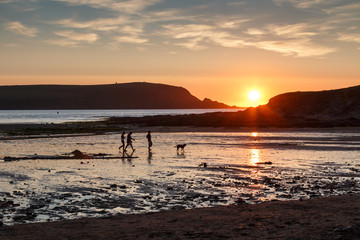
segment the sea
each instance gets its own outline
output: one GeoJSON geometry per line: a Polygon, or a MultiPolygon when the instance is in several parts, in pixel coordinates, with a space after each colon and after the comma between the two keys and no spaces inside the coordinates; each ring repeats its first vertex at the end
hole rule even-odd
{"type": "Polygon", "coordinates": [[[192,114],[197,114],[213,112],[234,112],[243,110],[246,108],[240,108],[238,109],[167,109],[123,110],[53,110],[0,110],[0,124],[37,124],[54,123],[77,122],[97,121],[105,119],[109,117],[138,117],[156,115],[169,115],[192,114]]]}
{"type": "MultiPolygon", "coordinates": [[[[257,204],[270,201],[283,201],[325,197],[336,195],[360,194],[360,130],[344,128],[330,129],[276,129],[238,130],[214,129],[210,131],[152,132],[153,147],[148,151],[146,132],[133,132],[135,152],[129,150],[124,154],[120,148],[120,133],[114,132],[105,134],[28,137],[16,138],[8,137],[0,139],[0,221],[7,225],[75,219],[91,217],[106,217],[118,214],[136,214],[179,209],[190,209],[232,204],[257,204]],[[68,156],[74,149],[90,155],[101,154],[104,158],[90,159],[61,159],[61,156],[68,156]],[[42,158],[14,161],[4,161],[6,156],[15,157],[31,157],[38,156],[42,158]],[[186,144],[185,150],[175,148],[176,144],[186,144]],[[51,159],[57,155],[60,159],[51,159]]],[[[95,117],[107,117],[109,112],[106,110],[95,117]]],[[[55,115],[51,121],[57,118],[57,112],[46,111],[47,115],[55,115]]],[[[136,110],[134,114],[142,115],[155,113],[147,113],[136,110]]],[[[92,119],[93,113],[88,115],[81,119],[92,119]]],[[[48,117],[42,114],[37,123],[48,117]]],[[[20,115],[17,119],[31,119],[20,115]]],[[[182,110],[188,114],[194,110],[182,110]]],[[[60,116],[67,111],[59,111],[60,116]]]]}

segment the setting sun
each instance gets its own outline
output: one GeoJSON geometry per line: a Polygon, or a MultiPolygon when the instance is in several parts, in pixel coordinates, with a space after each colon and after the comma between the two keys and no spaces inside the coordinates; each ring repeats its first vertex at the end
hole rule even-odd
{"type": "Polygon", "coordinates": [[[259,91],[255,90],[253,90],[249,92],[248,97],[251,101],[255,101],[259,100],[260,96],[260,95],[259,91]]]}

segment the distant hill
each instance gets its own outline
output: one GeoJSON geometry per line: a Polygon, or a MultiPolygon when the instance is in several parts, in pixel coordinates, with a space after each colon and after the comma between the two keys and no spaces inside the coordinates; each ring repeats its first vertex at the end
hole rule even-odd
{"type": "Polygon", "coordinates": [[[225,113],[211,113],[192,115],[185,115],[173,117],[171,116],[150,116],[137,119],[127,118],[112,118],[108,121],[116,124],[123,123],[135,123],[149,125],[180,126],[227,127],[318,127],[356,126],[360,128],[360,86],[353,87],[335,90],[312,92],[296,92],[281,94],[270,99],[268,104],[257,107],[248,108],[244,111],[225,113]]]}
{"type": "Polygon", "coordinates": [[[230,108],[230,106],[208,99],[201,101],[184,88],[161,84],[145,83],[136,82],[138,83],[130,83],[106,85],[37,85],[15,86],[0,86],[0,109],[4,110],[37,109],[183,109],[224,108],[230,108]]]}
{"type": "Polygon", "coordinates": [[[341,89],[316,92],[295,92],[282,94],[270,99],[267,106],[274,111],[283,116],[290,117],[304,117],[318,119],[338,119],[355,118],[360,119],[360,86],[341,89]]]}
{"type": "Polygon", "coordinates": [[[248,118],[254,120],[258,125],[269,126],[287,126],[320,127],[343,126],[360,126],[360,86],[355,86],[353,87],[333,90],[304,92],[295,92],[280,94],[270,99],[268,104],[252,109],[247,109],[244,113],[248,118]]]}

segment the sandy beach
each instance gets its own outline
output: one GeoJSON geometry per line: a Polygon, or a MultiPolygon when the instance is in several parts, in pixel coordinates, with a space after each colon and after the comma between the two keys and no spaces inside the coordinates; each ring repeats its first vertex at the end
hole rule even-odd
{"type": "MultiPolygon", "coordinates": [[[[0,192],[2,213],[0,217],[0,239],[360,239],[360,201],[358,180],[359,176],[358,147],[358,129],[330,129],[326,130],[308,129],[271,129],[254,133],[249,129],[230,129],[159,128],[153,127],[155,144],[154,155],[146,153],[146,142],[142,140],[145,131],[140,128],[134,129],[137,149],[136,154],[139,158],[131,161],[118,159],[103,161],[93,160],[85,161],[77,160],[71,161],[55,160],[2,162],[3,169],[0,175],[4,189],[0,192]],[[171,147],[179,141],[190,143],[184,154],[179,154],[171,147]],[[201,162],[207,162],[207,168],[198,167],[201,162]]],[[[89,153],[107,152],[115,156],[119,140],[118,133],[106,134],[88,134],[25,136],[5,136],[1,146],[11,156],[17,156],[17,148],[23,149],[19,156],[31,155],[36,147],[38,154],[60,154],[78,148],[89,153]]]]}
{"type": "Polygon", "coordinates": [[[45,223],[26,224],[4,227],[0,228],[0,238],[4,240],[19,239],[140,239],[360,239],[360,195],[342,196],[296,201],[271,202],[252,205],[240,203],[236,205],[186,210],[163,211],[158,213],[131,215],[119,215],[107,218],[95,218],[45,223]]]}

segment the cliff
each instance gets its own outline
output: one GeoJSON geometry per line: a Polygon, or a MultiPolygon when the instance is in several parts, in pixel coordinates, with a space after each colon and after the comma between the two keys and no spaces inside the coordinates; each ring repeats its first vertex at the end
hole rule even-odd
{"type": "Polygon", "coordinates": [[[315,92],[296,92],[281,94],[270,99],[268,104],[253,108],[249,108],[244,111],[233,112],[229,113],[210,113],[194,115],[185,115],[173,117],[171,116],[152,116],[140,118],[111,118],[109,122],[118,124],[121,123],[130,123],[154,126],[187,126],[210,127],[293,127],[345,127],[349,126],[354,127],[360,127],[360,86],[341,89],[315,92]]]}
{"type": "Polygon", "coordinates": [[[16,86],[0,86],[0,109],[4,110],[17,109],[17,110],[24,109],[123,109],[176,109],[229,108],[229,106],[209,99],[200,100],[194,96],[185,88],[161,84],[145,83],[126,83],[122,84],[102,85],[38,85],[16,86]]]}
{"type": "Polygon", "coordinates": [[[360,86],[341,89],[316,92],[295,92],[282,94],[270,99],[267,105],[273,111],[284,117],[303,117],[315,119],[342,119],[355,118],[360,119],[360,86]]]}

